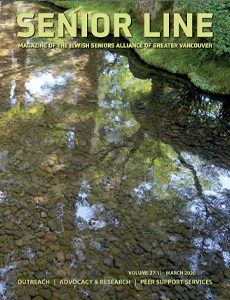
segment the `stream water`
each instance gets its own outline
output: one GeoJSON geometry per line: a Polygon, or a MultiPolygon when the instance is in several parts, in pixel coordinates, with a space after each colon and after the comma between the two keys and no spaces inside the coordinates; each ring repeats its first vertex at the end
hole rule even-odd
{"type": "Polygon", "coordinates": [[[229,245],[229,199],[230,191],[228,105],[223,97],[209,95],[198,91],[186,81],[146,67],[129,50],[123,53],[92,49],[67,50],[63,49],[19,49],[16,35],[18,28],[15,22],[15,13],[25,11],[45,11],[54,9],[39,3],[1,1],[0,22],[1,47],[0,52],[0,226],[0,299],[38,300],[47,299],[96,299],[144,299],[229,299],[230,258],[229,245]],[[46,285],[18,284],[24,279],[84,279],[131,279],[130,285],[64,285],[51,283],[46,285]],[[144,278],[153,279],[207,279],[207,284],[160,284],[141,285],[139,281],[144,278]],[[130,275],[129,271],[149,271],[160,270],[163,274],[154,276],[130,275]],[[184,274],[169,276],[164,273],[170,270],[189,270],[192,275],[184,274]]]}

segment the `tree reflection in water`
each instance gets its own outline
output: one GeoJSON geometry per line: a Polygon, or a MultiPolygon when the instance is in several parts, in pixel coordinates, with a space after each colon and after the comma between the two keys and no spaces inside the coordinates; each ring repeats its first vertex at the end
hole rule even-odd
{"type": "MultiPolygon", "coordinates": [[[[29,300],[37,295],[52,299],[166,299],[228,299],[229,257],[228,241],[229,237],[229,164],[227,106],[223,98],[211,96],[194,90],[183,80],[148,69],[136,60],[117,53],[104,50],[49,51],[23,50],[16,49],[15,25],[8,31],[4,29],[5,51],[1,52],[2,64],[0,132],[0,165],[1,245],[0,293],[7,299],[21,299],[25,294],[29,300]],[[50,286],[46,288],[16,285],[17,278],[129,278],[127,270],[193,270],[197,272],[196,278],[213,279],[213,285],[127,287],[99,286],[50,286]]],[[[13,10],[14,4],[7,2],[2,6],[5,20],[13,10]]]]}

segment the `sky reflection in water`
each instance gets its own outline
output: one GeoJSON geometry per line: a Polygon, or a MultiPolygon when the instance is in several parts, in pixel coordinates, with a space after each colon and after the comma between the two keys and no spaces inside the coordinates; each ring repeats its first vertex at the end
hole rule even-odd
{"type": "MultiPolygon", "coordinates": [[[[12,288],[7,285],[7,269],[11,261],[20,262],[27,259],[30,264],[17,270],[20,277],[27,271],[37,274],[36,266],[42,261],[47,276],[58,274],[74,278],[78,276],[95,277],[94,270],[103,270],[99,277],[105,274],[116,277],[118,273],[124,275],[128,269],[186,269],[190,268],[208,277],[217,269],[223,270],[229,266],[228,231],[230,180],[230,173],[227,168],[227,152],[220,138],[227,135],[222,117],[223,104],[210,96],[192,93],[186,85],[177,86],[177,81],[171,82],[155,73],[146,79],[125,55],[104,50],[94,51],[85,50],[54,52],[43,52],[44,57],[34,50],[21,51],[16,49],[2,58],[1,71],[6,74],[1,83],[2,94],[1,99],[2,110],[0,124],[0,171],[2,176],[0,182],[0,205],[5,214],[2,226],[7,235],[11,231],[2,256],[5,265],[0,271],[0,295],[12,292],[12,288]],[[8,215],[8,209],[14,211],[14,218],[8,215]],[[19,236],[22,231],[26,239],[19,236]],[[194,138],[190,131],[197,133],[194,138]],[[17,73],[7,73],[9,69],[17,73]],[[11,221],[14,226],[8,228],[11,221]],[[15,252],[11,251],[12,244],[15,252]]],[[[220,285],[202,291],[206,299],[212,299],[227,289],[225,279],[220,279],[220,285]]],[[[142,298],[146,299],[152,293],[149,289],[142,298]]],[[[81,295],[90,291],[74,289],[81,295]]],[[[194,294],[199,297],[199,288],[194,287],[194,294]]],[[[131,289],[131,297],[139,291],[131,289]]],[[[164,298],[164,291],[157,291],[164,298]]],[[[176,297],[170,289],[172,299],[176,297]]]]}

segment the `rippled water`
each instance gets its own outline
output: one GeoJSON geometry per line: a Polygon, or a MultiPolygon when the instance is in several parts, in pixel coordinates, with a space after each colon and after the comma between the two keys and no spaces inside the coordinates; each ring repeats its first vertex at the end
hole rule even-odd
{"type": "Polygon", "coordinates": [[[16,34],[18,29],[14,19],[16,11],[34,10],[47,11],[41,4],[1,1],[0,29],[1,43],[0,89],[0,209],[1,213],[0,256],[0,299],[169,299],[229,299],[229,199],[230,189],[228,120],[229,110],[224,97],[215,97],[198,91],[185,80],[145,67],[131,52],[120,53],[103,50],[18,49],[16,34]],[[214,284],[207,286],[203,285],[101,286],[49,286],[17,285],[17,279],[90,278],[135,278],[128,275],[128,270],[194,270],[197,278],[211,279],[214,284]]]}

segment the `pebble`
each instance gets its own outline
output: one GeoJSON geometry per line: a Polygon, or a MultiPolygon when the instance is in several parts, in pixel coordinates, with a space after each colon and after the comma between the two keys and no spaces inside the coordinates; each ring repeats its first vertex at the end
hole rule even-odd
{"type": "Polygon", "coordinates": [[[214,283],[218,283],[219,282],[219,278],[215,275],[211,275],[210,277],[214,283]]]}
{"type": "Polygon", "coordinates": [[[56,165],[52,167],[52,169],[53,173],[56,173],[63,169],[65,166],[64,164],[59,164],[61,165],[56,165]]]}
{"type": "Polygon", "coordinates": [[[36,296],[37,292],[36,294],[36,290],[34,286],[28,286],[26,289],[27,294],[33,297],[36,296]]]}
{"type": "Polygon", "coordinates": [[[34,275],[36,279],[41,279],[45,278],[45,273],[41,271],[37,271],[37,273],[36,271],[34,275]]]}
{"type": "Polygon", "coordinates": [[[16,282],[17,281],[17,277],[16,274],[11,273],[8,275],[7,284],[8,285],[13,286],[16,282]]]}
{"type": "Polygon", "coordinates": [[[61,229],[61,224],[60,220],[49,220],[48,223],[48,225],[51,231],[60,231],[61,229]]]}
{"type": "Polygon", "coordinates": [[[12,213],[11,210],[7,210],[2,213],[3,216],[7,216],[11,214],[12,213]]]}
{"type": "Polygon", "coordinates": [[[43,297],[44,299],[48,299],[51,300],[52,298],[51,299],[52,295],[52,293],[49,289],[45,289],[43,288],[39,290],[39,295],[43,297]]]}
{"type": "Polygon", "coordinates": [[[179,294],[183,294],[184,292],[184,288],[183,287],[179,285],[175,285],[175,289],[179,294]]]}
{"type": "Polygon", "coordinates": [[[53,251],[59,251],[60,250],[60,246],[57,244],[52,244],[52,246],[51,244],[49,248],[53,251]]]}
{"type": "Polygon", "coordinates": [[[56,252],[56,257],[59,262],[64,262],[65,260],[65,254],[62,252],[58,252],[57,254],[56,252]]]}
{"type": "Polygon", "coordinates": [[[141,247],[137,246],[135,246],[133,250],[134,253],[138,255],[140,255],[144,253],[143,249],[141,247]]]}
{"type": "Polygon", "coordinates": [[[115,290],[120,293],[124,291],[125,287],[124,289],[124,286],[115,286],[115,290]]]}
{"type": "Polygon", "coordinates": [[[24,244],[25,243],[21,240],[17,240],[16,239],[15,244],[17,247],[22,247],[24,244]]]}
{"type": "Polygon", "coordinates": [[[31,299],[30,295],[24,295],[21,297],[17,299],[19,300],[31,300],[31,299]]]}
{"type": "MultiPolygon", "coordinates": [[[[32,299],[34,300],[43,300],[45,299],[40,296],[37,296],[32,299]]],[[[50,300],[51,300],[51,299],[50,298],[50,300]]]]}
{"type": "Polygon", "coordinates": [[[115,258],[114,261],[114,266],[117,268],[121,268],[123,264],[123,261],[119,258],[115,258]]]}
{"type": "Polygon", "coordinates": [[[103,265],[112,266],[113,264],[113,263],[112,259],[108,258],[107,258],[105,259],[104,259],[103,263],[105,264],[103,265]]]}
{"type": "Polygon", "coordinates": [[[140,284],[138,282],[135,286],[135,290],[140,291],[142,291],[143,290],[143,286],[140,284]]]}
{"type": "Polygon", "coordinates": [[[53,242],[57,240],[57,236],[55,234],[51,233],[47,233],[44,235],[44,239],[49,242],[53,242]]]}
{"type": "Polygon", "coordinates": [[[48,216],[46,212],[41,212],[41,216],[42,218],[46,218],[48,216]]]}
{"type": "Polygon", "coordinates": [[[230,279],[230,269],[225,269],[224,272],[224,276],[229,279],[230,279]]]}
{"type": "Polygon", "coordinates": [[[151,243],[149,243],[143,242],[141,245],[141,246],[146,252],[150,252],[152,250],[152,246],[151,243]]]}
{"type": "Polygon", "coordinates": [[[31,244],[31,249],[36,252],[39,250],[40,250],[41,246],[39,243],[35,243],[31,244]]]}

